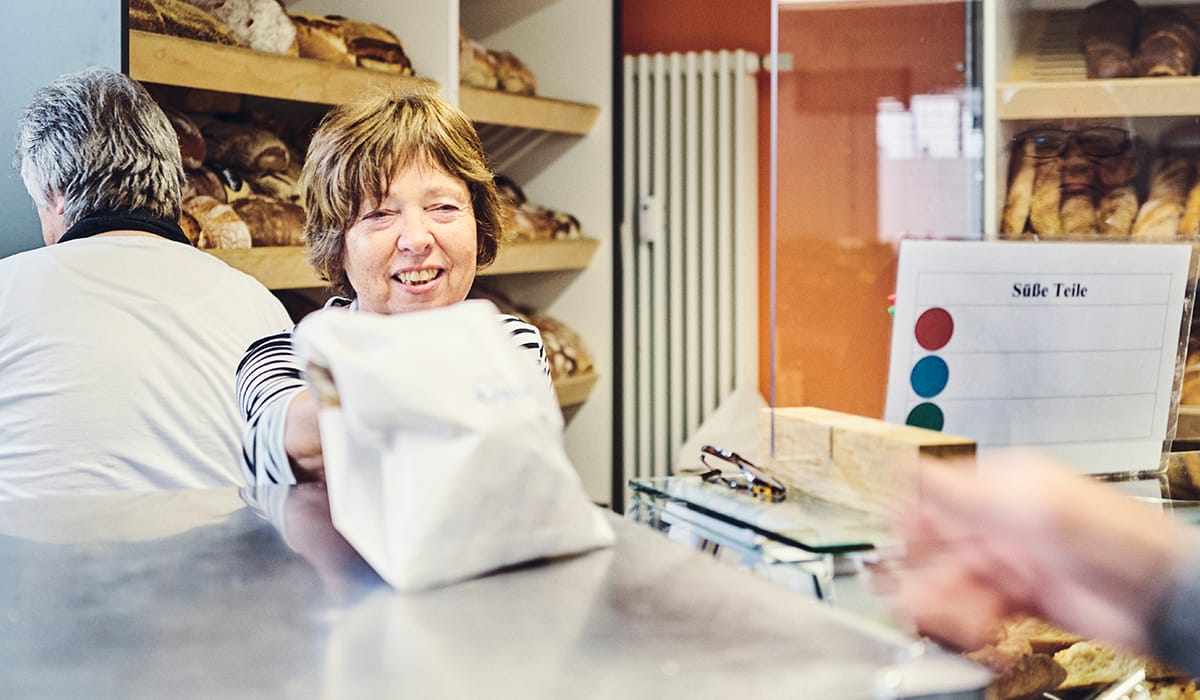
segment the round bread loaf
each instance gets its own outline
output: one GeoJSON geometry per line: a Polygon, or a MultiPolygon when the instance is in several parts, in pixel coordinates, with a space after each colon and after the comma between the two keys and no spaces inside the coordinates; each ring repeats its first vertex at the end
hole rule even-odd
{"type": "Polygon", "coordinates": [[[202,133],[194,121],[184,113],[172,108],[165,107],[164,111],[176,133],[180,148],[183,166],[187,170],[195,170],[200,168],[205,161],[207,153],[205,142],[202,133]]]}
{"type": "Polygon", "coordinates": [[[248,228],[232,207],[211,197],[203,196],[195,196],[183,202],[183,209],[195,218],[200,227],[200,234],[197,241],[197,247],[227,249],[252,247],[252,239],[248,228]]]}
{"type": "Polygon", "coordinates": [[[260,195],[253,194],[232,202],[231,206],[248,228],[254,246],[298,246],[304,244],[305,213],[303,208],[296,204],[281,201],[260,195]]]}

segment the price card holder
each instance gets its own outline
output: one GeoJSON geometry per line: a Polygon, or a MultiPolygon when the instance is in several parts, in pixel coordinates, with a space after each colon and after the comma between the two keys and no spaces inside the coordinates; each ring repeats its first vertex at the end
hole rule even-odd
{"type": "Polygon", "coordinates": [[[979,452],[1010,446],[1029,446],[1054,454],[1085,473],[1107,475],[1163,471],[1174,432],[1196,282],[1195,243],[1029,242],[1025,241],[981,242],[907,241],[901,244],[885,420],[939,430],[975,439],[979,452]]]}

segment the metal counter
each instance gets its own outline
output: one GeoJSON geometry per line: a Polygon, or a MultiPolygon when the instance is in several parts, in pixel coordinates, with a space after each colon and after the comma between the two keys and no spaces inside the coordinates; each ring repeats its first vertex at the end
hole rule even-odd
{"type": "Polygon", "coordinates": [[[331,527],[323,488],[278,488],[245,498],[234,490],[154,493],[0,504],[0,698],[795,698],[982,697],[988,673],[963,659],[713,561],[637,524],[611,517],[619,539],[615,548],[514,569],[420,594],[399,595],[384,584],[331,527]]]}

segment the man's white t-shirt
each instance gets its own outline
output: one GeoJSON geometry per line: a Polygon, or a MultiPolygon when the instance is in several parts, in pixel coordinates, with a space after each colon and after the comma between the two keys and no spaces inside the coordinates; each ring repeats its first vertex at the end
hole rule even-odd
{"type": "Polygon", "coordinates": [[[0,500],[121,490],[147,490],[241,485],[241,421],[235,396],[235,372],[245,350],[257,338],[293,326],[282,304],[257,281],[205,252],[152,235],[100,235],[29,251],[0,260],[0,500]]]}

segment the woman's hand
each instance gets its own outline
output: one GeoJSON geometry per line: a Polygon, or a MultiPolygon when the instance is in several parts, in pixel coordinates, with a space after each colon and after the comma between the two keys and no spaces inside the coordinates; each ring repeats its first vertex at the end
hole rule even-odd
{"type": "Polygon", "coordinates": [[[318,403],[311,390],[306,388],[298,393],[290,402],[287,413],[284,436],[284,444],[294,474],[298,482],[315,481],[325,482],[324,462],[318,420],[318,403]]]}

